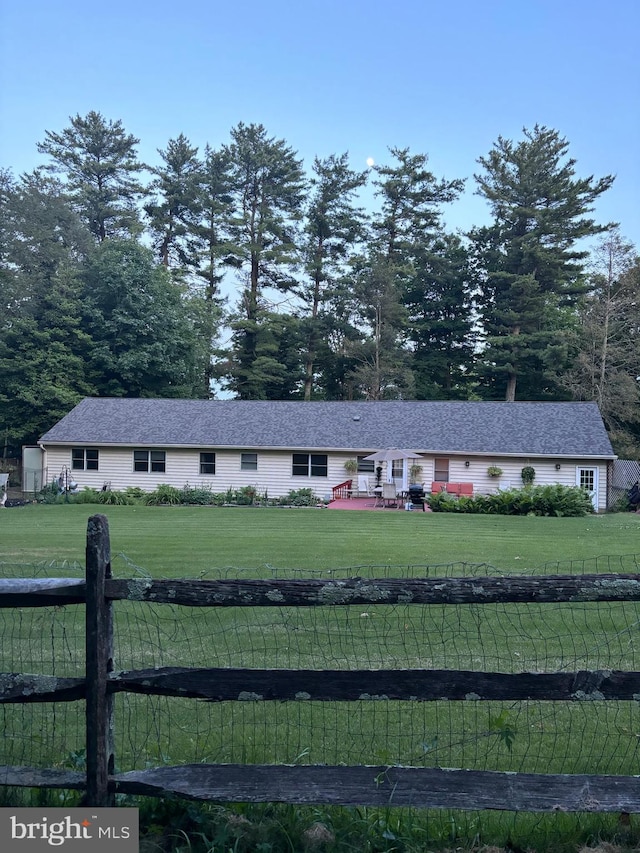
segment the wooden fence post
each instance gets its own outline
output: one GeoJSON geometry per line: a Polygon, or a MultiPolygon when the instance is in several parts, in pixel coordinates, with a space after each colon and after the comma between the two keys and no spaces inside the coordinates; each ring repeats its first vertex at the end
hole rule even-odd
{"type": "Polygon", "coordinates": [[[86,547],[86,747],[87,773],[86,804],[98,807],[105,807],[114,805],[114,795],[109,793],[108,786],[109,775],[114,773],[113,714],[113,695],[107,693],[108,674],[113,671],[113,628],[112,605],[105,597],[105,582],[111,575],[109,530],[106,516],[99,514],[90,517],[88,521],[86,547]]]}

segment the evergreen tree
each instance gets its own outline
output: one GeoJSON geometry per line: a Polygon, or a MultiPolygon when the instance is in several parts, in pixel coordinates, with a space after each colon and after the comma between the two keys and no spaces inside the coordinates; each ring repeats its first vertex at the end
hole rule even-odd
{"type": "Polygon", "coordinates": [[[355,356],[359,364],[352,376],[367,398],[374,399],[413,397],[416,391],[410,365],[410,333],[407,306],[417,295],[415,289],[409,294],[419,275],[419,265],[424,261],[426,248],[441,229],[442,205],[454,200],[464,186],[461,180],[438,180],[427,167],[427,155],[411,155],[408,149],[391,148],[390,152],[396,161],[391,165],[374,167],[376,194],[381,202],[380,212],[373,218],[373,233],[363,265],[354,281],[354,292],[360,301],[359,322],[366,333],[355,356]]]}
{"type": "Polygon", "coordinates": [[[238,382],[242,382],[242,399],[264,400],[299,399],[302,394],[304,374],[302,361],[303,339],[299,321],[289,314],[273,312],[262,306],[257,311],[257,319],[252,329],[255,340],[255,356],[248,371],[242,361],[243,345],[248,327],[248,319],[238,314],[231,315],[230,325],[232,332],[230,349],[220,353],[221,359],[217,369],[220,376],[232,376],[238,382]]]}
{"type": "Polygon", "coordinates": [[[413,398],[414,394],[413,381],[409,361],[409,353],[404,345],[405,341],[404,331],[407,325],[407,316],[398,282],[397,269],[387,258],[374,256],[369,258],[353,281],[352,294],[354,300],[353,309],[356,324],[364,333],[357,344],[352,343],[349,352],[356,365],[348,377],[357,396],[370,400],[413,398]]]}
{"type": "Polygon", "coordinates": [[[408,313],[407,334],[411,344],[416,399],[468,399],[473,381],[474,352],[476,337],[474,330],[471,274],[467,249],[459,237],[442,232],[435,237],[425,241],[416,252],[414,263],[414,274],[406,289],[405,304],[408,313]]]}
{"type": "Polygon", "coordinates": [[[127,237],[141,233],[137,203],[144,192],[138,177],[143,166],[136,160],[136,146],[140,140],[125,132],[121,122],[107,120],[98,112],[92,111],[84,118],[78,115],[70,118],[71,126],[58,133],[45,131],[45,141],[37,145],[39,151],[50,156],[53,162],[47,169],[64,176],[70,199],[98,242],[102,242],[108,237],[127,237]]]}
{"type": "Polygon", "coordinates": [[[355,206],[355,194],[367,181],[367,172],[354,172],[348,165],[348,154],[332,155],[324,160],[316,158],[314,162],[314,176],[311,182],[313,190],[306,212],[304,256],[308,281],[297,290],[302,303],[303,326],[306,342],[304,392],[305,401],[312,398],[314,390],[317,350],[321,343],[324,323],[323,316],[337,281],[345,272],[350,258],[365,237],[365,217],[362,209],[355,206]]]}
{"type": "Polygon", "coordinates": [[[165,150],[157,149],[164,165],[150,170],[155,176],[148,189],[154,198],[144,206],[153,237],[153,244],[164,266],[176,270],[193,268],[196,263],[196,229],[200,219],[200,194],[201,164],[197,157],[198,149],[192,146],[184,135],[180,134],[176,139],[170,139],[165,150]]]}
{"type": "Polygon", "coordinates": [[[491,226],[472,232],[480,278],[479,304],[486,341],[483,363],[484,382],[490,396],[516,400],[516,385],[531,399],[560,396],[556,373],[568,364],[569,354],[565,330],[571,316],[570,309],[585,288],[582,273],[586,252],[575,247],[578,241],[607,230],[588,216],[596,199],[612,185],[613,177],[579,179],[575,175],[575,160],[568,158],[568,142],[554,130],[537,126],[532,130],[525,130],[523,140],[518,143],[499,137],[488,156],[478,159],[484,171],[475,176],[479,193],[490,205],[494,220],[491,226]]]}
{"type": "Polygon", "coordinates": [[[427,168],[428,156],[423,154],[411,155],[409,149],[390,148],[390,152],[397,162],[389,166],[374,166],[376,194],[381,201],[381,210],[373,224],[377,251],[385,256],[401,273],[413,258],[417,247],[421,247],[427,237],[441,230],[442,206],[455,200],[464,188],[464,181],[459,179],[451,180],[439,179],[427,168]]]}
{"type": "Polygon", "coordinates": [[[231,166],[227,150],[216,151],[207,145],[200,173],[199,202],[200,220],[196,227],[198,258],[198,265],[195,272],[195,290],[201,297],[201,308],[198,329],[203,348],[203,386],[206,397],[211,395],[214,377],[219,373],[214,367],[215,344],[223,317],[223,300],[219,289],[225,272],[236,265],[237,259],[229,234],[232,212],[231,166]]]}
{"type": "Polygon", "coordinates": [[[231,164],[232,187],[235,209],[230,234],[238,264],[244,282],[238,310],[242,318],[236,325],[234,339],[235,352],[231,361],[233,373],[228,379],[228,385],[241,399],[262,398],[261,379],[252,369],[256,360],[259,327],[265,307],[265,291],[270,287],[289,295],[294,284],[293,267],[299,260],[299,247],[296,226],[301,217],[305,186],[301,163],[285,141],[269,137],[263,125],[245,125],[241,123],[231,131],[232,142],[225,150],[231,164]]]}

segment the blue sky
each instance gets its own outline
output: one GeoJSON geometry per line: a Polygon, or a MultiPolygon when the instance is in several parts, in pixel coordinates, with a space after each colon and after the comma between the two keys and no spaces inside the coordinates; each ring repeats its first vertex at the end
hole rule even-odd
{"type": "Polygon", "coordinates": [[[396,0],[387,3],[380,0],[181,0],[111,0],[100,5],[78,0],[0,0],[0,165],[19,174],[43,162],[35,147],[47,130],[61,131],[71,115],[97,110],[140,139],[140,159],[157,164],[157,149],[182,132],[197,146],[228,142],[230,128],[241,121],[263,123],[271,135],[285,139],[310,168],[314,157],[349,151],[352,166],[365,169],[367,156],[384,163],[389,146],[408,147],[415,153],[428,153],[431,168],[438,177],[467,177],[467,192],[444,213],[448,227],[465,229],[488,220],[486,203],[473,194],[477,157],[487,154],[498,135],[519,140],[522,128],[540,124],[557,129],[569,141],[578,176],[616,174],[616,183],[595,208],[598,221],[619,221],[622,234],[640,247],[640,54],[636,42],[640,24],[640,0],[396,0]]]}

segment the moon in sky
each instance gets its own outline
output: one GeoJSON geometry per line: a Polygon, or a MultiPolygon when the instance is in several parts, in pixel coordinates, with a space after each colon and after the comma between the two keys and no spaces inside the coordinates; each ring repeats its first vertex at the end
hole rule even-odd
{"type": "Polygon", "coordinates": [[[373,157],[369,157],[366,159],[366,163],[368,167],[372,167],[373,166],[375,162],[373,157]]]}

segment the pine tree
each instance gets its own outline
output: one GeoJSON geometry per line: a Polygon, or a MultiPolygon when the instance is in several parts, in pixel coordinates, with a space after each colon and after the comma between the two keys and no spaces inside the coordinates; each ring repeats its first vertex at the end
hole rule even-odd
{"type": "Polygon", "coordinates": [[[233,372],[228,378],[229,387],[242,399],[260,398],[264,393],[263,374],[254,372],[260,323],[265,311],[270,310],[266,297],[268,287],[287,295],[294,285],[293,267],[299,260],[297,225],[301,217],[305,185],[301,162],[285,141],[269,137],[263,125],[241,123],[231,131],[232,143],[225,149],[231,166],[231,181],[234,204],[234,217],[229,231],[240,272],[244,279],[235,328],[234,342],[236,350],[231,361],[233,372]]]}
{"type": "Polygon", "coordinates": [[[381,201],[380,210],[372,221],[372,237],[358,275],[354,280],[354,291],[360,299],[359,317],[361,326],[367,333],[354,355],[359,364],[352,375],[367,397],[373,399],[414,397],[416,391],[411,368],[410,337],[412,333],[407,308],[417,297],[415,286],[421,265],[424,261],[426,248],[441,231],[442,206],[455,199],[463,187],[463,181],[439,179],[427,168],[428,157],[424,154],[412,155],[408,149],[391,148],[394,164],[374,167],[376,194],[381,201]]]}
{"type": "Polygon", "coordinates": [[[442,232],[423,243],[415,254],[413,277],[406,287],[405,304],[408,313],[407,334],[412,352],[412,363],[416,399],[468,399],[472,386],[476,335],[474,328],[472,290],[472,279],[467,248],[459,237],[442,232]]]}
{"type": "Polygon", "coordinates": [[[596,199],[612,185],[613,177],[576,179],[575,160],[568,157],[569,143],[554,130],[536,125],[533,130],[525,130],[523,140],[518,143],[499,137],[488,156],[478,159],[484,171],[475,176],[479,194],[489,202],[494,220],[492,225],[472,232],[481,291],[479,303],[486,342],[483,363],[484,382],[490,396],[503,396],[507,401],[515,400],[517,384],[525,390],[528,399],[560,396],[556,375],[567,364],[569,355],[565,331],[571,316],[569,310],[584,291],[583,264],[586,252],[576,247],[577,242],[607,230],[588,216],[596,199]]]}
{"type": "Polygon", "coordinates": [[[366,183],[367,172],[357,172],[349,168],[347,153],[338,156],[332,155],[324,160],[314,159],[313,191],[306,213],[304,257],[308,281],[297,290],[302,303],[303,327],[306,339],[304,387],[304,399],[311,400],[314,389],[317,351],[322,339],[324,322],[323,315],[326,310],[336,283],[348,267],[349,261],[365,236],[365,213],[355,205],[356,192],[366,183]]]}
{"type": "Polygon", "coordinates": [[[200,217],[200,190],[201,164],[197,157],[198,149],[192,146],[184,135],[180,134],[176,139],[169,140],[166,150],[158,150],[164,165],[150,170],[155,176],[149,188],[153,200],[144,205],[153,237],[153,244],[164,266],[176,270],[193,268],[196,264],[195,233],[200,217]]]}
{"type": "Polygon", "coordinates": [[[69,195],[79,213],[98,242],[102,242],[108,237],[124,237],[135,236],[141,232],[137,204],[144,191],[138,179],[143,165],[136,160],[136,146],[140,141],[125,131],[120,121],[109,121],[98,112],[92,111],[84,118],[78,115],[70,118],[71,126],[58,133],[45,131],[45,141],[37,145],[39,151],[50,156],[53,162],[47,169],[64,177],[69,195]]]}

